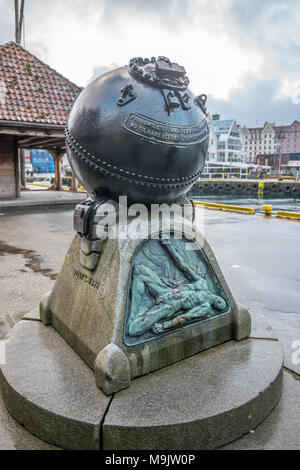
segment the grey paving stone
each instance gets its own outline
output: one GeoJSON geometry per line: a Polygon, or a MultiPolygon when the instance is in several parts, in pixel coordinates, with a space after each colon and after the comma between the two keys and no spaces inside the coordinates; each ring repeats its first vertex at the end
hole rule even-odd
{"type": "Polygon", "coordinates": [[[221,345],[151,374],[134,380],[130,388],[115,394],[103,424],[103,449],[117,450],[124,449],[146,449],[155,450],[178,449],[209,449],[217,447],[238,438],[258,425],[271,411],[279,400],[281,392],[283,355],[280,344],[276,341],[246,339],[238,343],[233,341],[221,345]]]}
{"type": "Polygon", "coordinates": [[[100,425],[110,401],[96,386],[93,372],[89,368],[56,332],[52,327],[45,327],[41,322],[33,321],[21,321],[16,326],[7,344],[6,353],[6,365],[2,366],[0,377],[0,384],[6,406],[19,423],[32,433],[48,443],[67,449],[97,449],[100,445],[100,425]]]}
{"type": "Polygon", "coordinates": [[[22,320],[39,321],[40,321],[40,314],[39,307],[36,307],[36,308],[27,313],[23,316],[22,320]]]}
{"type": "Polygon", "coordinates": [[[240,439],[221,448],[227,450],[299,450],[300,446],[300,409],[299,405],[300,397],[300,382],[293,377],[290,373],[284,372],[283,390],[282,397],[278,405],[264,422],[240,439]]]}

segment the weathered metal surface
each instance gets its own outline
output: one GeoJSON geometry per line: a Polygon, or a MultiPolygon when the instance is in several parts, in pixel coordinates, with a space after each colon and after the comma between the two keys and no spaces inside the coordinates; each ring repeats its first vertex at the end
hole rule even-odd
{"type": "Polygon", "coordinates": [[[83,90],[73,106],[66,129],[67,154],[71,165],[78,179],[90,193],[117,199],[119,195],[127,195],[131,202],[155,203],[170,202],[188,191],[201,172],[206,156],[208,140],[208,128],[205,115],[205,95],[195,96],[188,88],[188,81],[184,68],[166,58],[161,57],[149,60],[140,58],[130,60],[129,67],[122,67],[107,73],[99,77],[83,90]]]}

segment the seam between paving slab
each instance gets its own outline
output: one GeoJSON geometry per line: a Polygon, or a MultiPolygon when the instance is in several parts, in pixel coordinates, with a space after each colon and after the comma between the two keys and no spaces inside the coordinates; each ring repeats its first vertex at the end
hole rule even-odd
{"type": "Polygon", "coordinates": [[[262,337],[258,337],[250,336],[247,338],[255,340],[273,341],[277,342],[280,340],[277,338],[272,338],[266,337],[268,338],[262,337]]]}
{"type": "Polygon", "coordinates": [[[102,419],[100,423],[100,427],[99,446],[99,450],[103,450],[103,427],[106,416],[108,413],[114,397],[115,395],[115,393],[113,393],[105,411],[103,415],[102,419]]]}
{"type": "Polygon", "coordinates": [[[293,376],[294,379],[300,381],[300,374],[297,373],[291,369],[285,366],[283,367],[284,371],[285,371],[293,376]]]}

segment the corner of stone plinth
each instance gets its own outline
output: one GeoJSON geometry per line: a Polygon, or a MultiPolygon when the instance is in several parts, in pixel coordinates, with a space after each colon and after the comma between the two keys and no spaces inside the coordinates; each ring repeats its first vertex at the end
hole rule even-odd
{"type": "Polygon", "coordinates": [[[131,380],[130,365],[128,358],[120,348],[112,342],[103,348],[97,356],[95,362],[95,377],[97,386],[103,390],[106,395],[110,395],[122,389],[129,388],[131,380]]]}
{"type": "Polygon", "coordinates": [[[251,330],[251,317],[249,311],[244,305],[238,304],[233,314],[233,339],[237,341],[240,341],[250,336],[251,330]]]}
{"type": "Polygon", "coordinates": [[[40,314],[40,320],[46,325],[50,325],[52,322],[50,307],[50,305],[51,291],[44,295],[40,302],[39,308],[40,314]]]}

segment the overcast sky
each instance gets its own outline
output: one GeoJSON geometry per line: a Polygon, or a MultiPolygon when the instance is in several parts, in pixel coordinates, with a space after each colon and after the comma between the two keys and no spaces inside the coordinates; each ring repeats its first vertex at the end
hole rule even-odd
{"type": "MultiPolygon", "coordinates": [[[[223,118],[235,118],[241,123],[250,126],[260,126],[266,121],[274,121],[278,124],[287,123],[300,118],[300,0],[47,0],[25,0],[25,47],[34,54],[78,85],[85,86],[92,78],[110,69],[127,64],[130,58],[136,56],[149,57],[163,55],[184,66],[190,79],[190,87],[195,94],[204,93],[208,95],[207,107],[210,113],[219,112],[223,118]]],[[[14,0],[0,0],[0,44],[14,40],[14,0]]]]}

